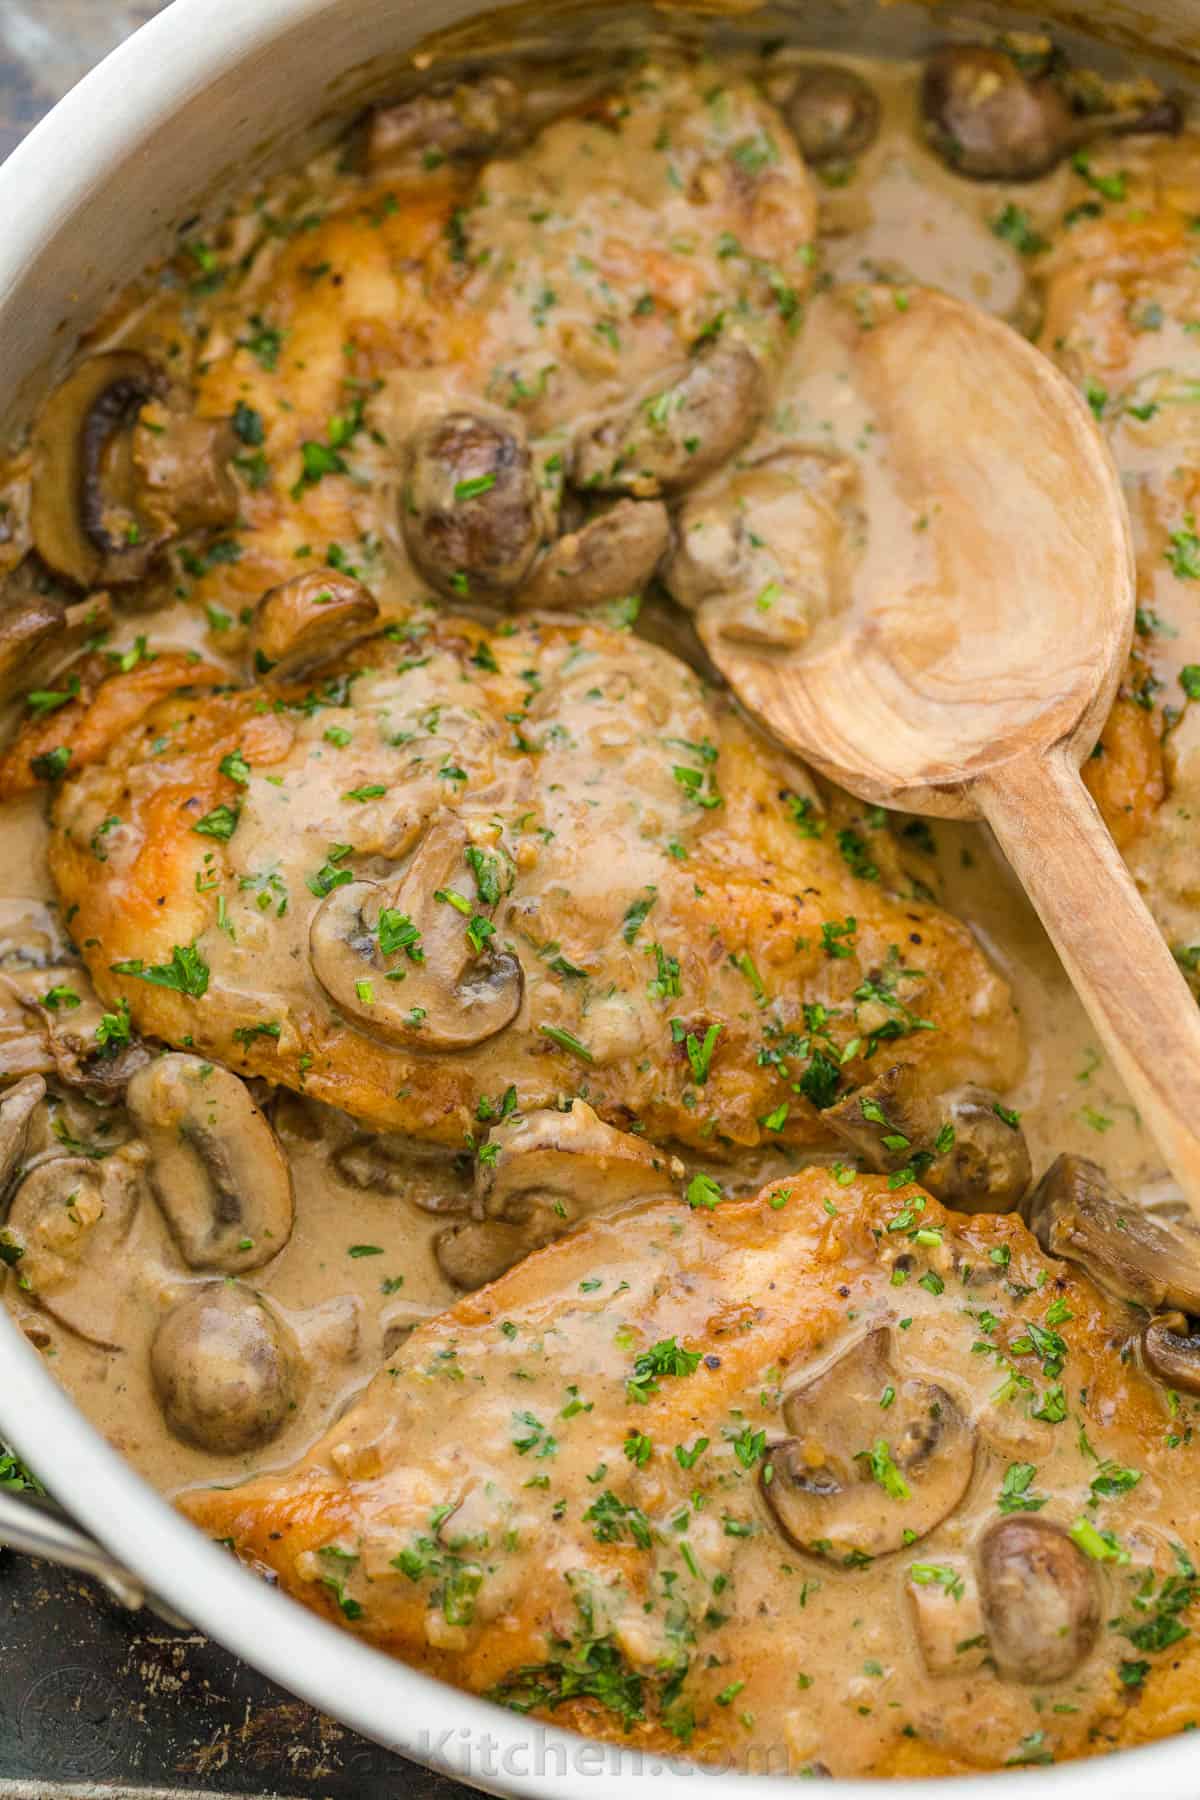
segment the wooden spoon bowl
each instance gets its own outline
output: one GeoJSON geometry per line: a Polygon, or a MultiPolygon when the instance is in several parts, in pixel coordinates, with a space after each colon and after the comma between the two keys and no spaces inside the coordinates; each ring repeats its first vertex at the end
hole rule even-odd
{"type": "Polygon", "coordinates": [[[1200,1011],[1080,779],[1078,766],[1096,742],[1129,653],[1137,591],[1129,525],[1115,468],[1091,412],[1065,376],[1003,323],[939,292],[872,287],[846,289],[824,301],[846,358],[844,374],[871,416],[868,531],[845,614],[822,623],[798,650],[761,649],[701,628],[709,653],[745,705],[791,748],[840,786],[871,802],[922,814],[987,819],[1032,900],[1139,1111],[1200,1218],[1200,1011]]]}

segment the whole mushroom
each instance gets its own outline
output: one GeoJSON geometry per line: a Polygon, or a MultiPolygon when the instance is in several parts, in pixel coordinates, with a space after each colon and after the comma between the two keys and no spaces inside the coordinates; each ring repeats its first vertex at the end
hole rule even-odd
{"type": "Polygon", "coordinates": [[[852,70],[837,64],[821,64],[804,67],[789,98],[782,104],[785,118],[806,162],[815,165],[850,162],[868,150],[878,135],[881,112],[879,99],[869,82],[852,70]]]}
{"type": "Polygon", "coordinates": [[[235,1281],[209,1281],[190,1288],[162,1319],[151,1344],[150,1363],[154,1387],[167,1424],[177,1438],[212,1453],[235,1454],[260,1447],[277,1436],[298,1403],[303,1381],[303,1363],[293,1334],[263,1296],[235,1281]]]}
{"type": "Polygon", "coordinates": [[[520,587],[544,538],[550,534],[544,496],[521,422],[507,412],[481,408],[456,410],[416,430],[404,447],[400,517],[405,543],[416,570],[439,593],[450,599],[497,601],[520,587]]]}
{"type": "Polygon", "coordinates": [[[1101,1599],[1095,1566],[1059,1525],[1036,1516],[1014,1516],[996,1521],[986,1532],[977,1551],[978,1582],[990,1652],[1002,1679],[1038,1686],[1068,1678],[1086,1658],[1097,1641],[1102,1616],[1101,1599]]]}
{"type": "Polygon", "coordinates": [[[931,145],[954,170],[978,180],[1029,181],[1045,174],[1068,155],[1099,136],[1120,132],[1179,132],[1183,123],[1179,107],[1168,98],[1134,112],[1075,113],[1053,74],[1027,75],[1007,51],[979,46],[946,46],[934,52],[924,68],[921,95],[922,116],[931,145]]]}

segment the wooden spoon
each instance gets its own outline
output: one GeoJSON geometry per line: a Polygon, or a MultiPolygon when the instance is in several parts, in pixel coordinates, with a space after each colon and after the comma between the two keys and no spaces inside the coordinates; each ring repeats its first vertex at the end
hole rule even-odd
{"type": "Polygon", "coordinates": [[[791,748],[835,782],[867,801],[919,813],[988,821],[1029,895],[1123,1082],[1200,1219],[1200,1011],[1080,778],[1078,767],[1097,739],[1128,656],[1135,612],[1135,577],[1129,527],[1116,470],[1090,411],[1064,375],[1007,325],[939,292],[861,287],[820,302],[847,358],[839,376],[869,413],[868,527],[847,606],[795,651],[764,648],[699,625],[710,653],[745,705],[791,748]]]}

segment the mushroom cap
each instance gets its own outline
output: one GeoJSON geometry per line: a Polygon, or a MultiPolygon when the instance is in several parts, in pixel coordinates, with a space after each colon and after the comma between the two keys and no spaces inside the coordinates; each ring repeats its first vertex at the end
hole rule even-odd
{"type": "Polygon", "coordinates": [[[976,1556],[980,1594],[991,1655],[1003,1680],[1040,1685],[1064,1679],[1074,1672],[1096,1644],[1102,1615],[1100,1586],[1094,1563],[1075,1545],[1061,1526],[1039,1516],[1017,1515],[995,1521],[981,1539],[976,1556]]]}
{"type": "Polygon", "coordinates": [[[809,1382],[785,1396],[782,1413],[791,1437],[770,1447],[760,1477],[760,1489],[778,1528],[798,1550],[840,1566],[895,1553],[924,1537],[955,1511],[970,1485],[975,1455],[974,1432],[946,1390],[917,1376],[906,1376],[895,1366],[891,1331],[880,1327],[865,1336],[809,1382]],[[890,1406],[881,1411],[880,1398],[889,1385],[895,1392],[890,1406]]]}
{"type": "Polygon", "coordinates": [[[17,1270],[25,1293],[59,1323],[96,1346],[110,1350],[122,1349],[127,1290],[114,1273],[125,1265],[144,1190],[139,1154],[124,1149],[100,1161],[79,1157],[55,1157],[40,1163],[23,1179],[13,1198],[4,1233],[5,1242],[21,1251],[17,1270]]]}
{"type": "Polygon", "coordinates": [[[234,1281],[211,1281],[196,1285],[162,1318],[150,1347],[150,1364],[154,1387],[169,1428],[179,1439],[214,1453],[235,1454],[262,1446],[277,1436],[296,1404],[303,1366],[293,1335],[261,1295],[234,1281]]]}
{"type": "Polygon", "coordinates": [[[621,403],[576,441],[571,478],[575,486],[590,492],[627,492],[642,498],[684,491],[721,466],[753,432],[767,405],[767,382],[762,364],[743,342],[722,339],[706,344],[674,378],[634,401],[621,403]]]}
{"type": "Polygon", "coordinates": [[[253,667],[257,675],[272,674],[279,681],[288,681],[338,656],[375,627],[379,618],[379,604],[369,590],[352,577],[330,569],[302,574],[266,592],[258,602],[248,638],[253,667]]]}
{"type": "Polygon", "coordinates": [[[1141,1341],[1143,1362],[1148,1372],[1167,1388],[1192,1395],[1200,1395],[1200,1326],[1175,1311],[1159,1315],[1148,1322],[1143,1331],[1141,1341]]]}
{"type": "Polygon", "coordinates": [[[1162,1223],[1133,1203],[1127,1202],[1097,1163],[1065,1153],[1057,1158],[1022,1205],[1023,1216],[1046,1253],[1081,1265],[1097,1284],[1118,1297],[1157,1311],[1165,1307],[1200,1314],[1200,1235],[1162,1223]]]}
{"type": "Polygon", "coordinates": [[[450,598],[500,598],[519,586],[528,571],[544,534],[545,517],[535,469],[521,422],[510,414],[481,408],[453,411],[413,432],[404,449],[401,521],[406,547],[416,569],[438,592],[450,598]]]}
{"type": "Polygon", "coordinates": [[[869,82],[852,70],[836,64],[809,65],[802,72],[782,111],[805,161],[813,165],[854,159],[867,151],[878,134],[881,111],[879,99],[869,82]]]}
{"type": "Polygon", "coordinates": [[[922,80],[921,111],[931,142],[953,169],[977,179],[1031,180],[1051,169],[1075,143],[1075,122],[1067,101],[1053,82],[1045,78],[1029,80],[1005,51],[976,46],[948,46],[935,51],[926,64],[922,80]]]}
{"type": "MultiPolygon", "coordinates": [[[[119,543],[111,534],[105,499],[106,469],[115,440],[128,436],[142,406],[165,391],[165,377],[148,359],[134,351],[114,351],[83,360],[52,393],[42,409],[34,432],[30,528],[39,557],[54,573],[82,587],[139,580],[162,543],[152,535],[119,543]]],[[[125,457],[119,470],[113,470],[119,488],[128,488],[132,481],[132,459],[125,457]]]]}
{"type": "Polygon", "coordinates": [[[138,1070],[129,1081],[125,1103],[151,1155],[150,1182],[185,1262],[191,1267],[234,1274],[261,1267],[283,1249],[293,1230],[293,1201],[290,1169],[277,1138],[243,1082],[229,1070],[196,1056],[170,1052],[138,1070]]]}
{"type": "Polygon", "coordinates": [[[473,889],[465,854],[469,839],[461,819],[447,811],[431,826],[397,884],[356,882],[331,891],[314,914],[309,931],[310,959],[315,976],[337,1007],[360,1029],[390,1042],[430,1051],[459,1051],[484,1042],[511,1024],[520,1010],[525,986],[518,956],[486,946],[477,953],[467,933],[472,918],[487,914],[473,889]],[[390,919],[419,934],[412,946],[385,950],[390,919]]]}
{"type": "Polygon", "coordinates": [[[667,509],[659,502],[622,498],[613,506],[556,540],[547,550],[519,591],[517,602],[521,609],[566,608],[577,610],[642,592],[669,546],[671,534],[667,509]]]}

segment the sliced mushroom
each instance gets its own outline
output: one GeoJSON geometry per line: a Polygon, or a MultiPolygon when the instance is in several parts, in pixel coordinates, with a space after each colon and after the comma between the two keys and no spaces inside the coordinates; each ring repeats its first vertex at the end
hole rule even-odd
{"type": "Polygon", "coordinates": [[[639,595],[651,579],[671,540],[667,509],[659,502],[624,499],[550,545],[516,598],[521,609],[581,609],[626,596],[639,595]]]}
{"type": "Polygon", "coordinates": [[[125,1103],[151,1153],[151,1184],[184,1259],[190,1267],[234,1274],[262,1267],[282,1250],[292,1233],[293,1203],[290,1169],[275,1134],[238,1076],[197,1056],[170,1052],[139,1070],[129,1082],[125,1103]]]}
{"type": "Polygon", "coordinates": [[[292,680],[335,658],[375,628],[379,619],[379,605],[370,591],[352,577],[328,569],[300,575],[266,592],[258,603],[248,636],[253,669],[257,675],[273,674],[280,681],[292,680]]]}
{"type": "Polygon", "coordinates": [[[1179,1312],[1171,1311],[1148,1321],[1141,1338],[1143,1363],[1151,1375],[1169,1389],[1200,1396],[1200,1325],[1179,1312]]]}
{"type": "Polygon", "coordinates": [[[576,1098],[567,1112],[544,1108],[493,1128],[488,1141],[498,1153],[478,1165],[476,1195],[480,1214],[521,1224],[548,1210],[559,1223],[552,1235],[558,1235],[579,1217],[608,1211],[635,1198],[670,1194],[684,1173],[683,1164],[632,1134],[622,1132],[602,1121],[588,1103],[576,1098]]]}
{"type": "Polygon", "coordinates": [[[468,1221],[445,1230],[435,1239],[434,1248],[439,1268],[447,1280],[463,1290],[472,1291],[498,1278],[536,1248],[524,1227],[499,1220],[468,1221]]]}
{"type": "Polygon", "coordinates": [[[303,1382],[304,1366],[293,1333],[263,1296],[235,1281],[209,1281],[192,1288],[161,1320],[150,1347],[150,1364],[154,1387],[168,1427],[179,1439],[212,1453],[237,1454],[263,1446],[277,1436],[298,1403],[303,1382]]]}
{"type": "Polygon", "coordinates": [[[704,346],[672,382],[619,407],[591,428],[575,445],[572,481],[584,491],[628,493],[641,498],[677,493],[696,484],[722,465],[752,433],[767,405],[767,383],[762,364],[743,343],[719,339],[704,346]]]}
{"type": "Polygon", "coordinates": [[[664,567],[664,580],[674,599],[697,615],[697,629],[709,649],[721,638],[766,647],[793,647],[805,642],[818,622],[849,609],[854,565],[863,536],[857,472],[848,460],[819,452],[787,450],[721,472],[687,500],[679,515],[675,546],[664,567]]]}
{"type": "Polygon", "coordinates": [[[1101,1596],[1095,1565],[1058,1525],[1036,1516],[1014,1516],[996,1521],[985,1533],[977,1551],[978,1580],[991,1656],[1002,1679],[1038,1686],[1066,1679],[1081,1665],[1096,1643],[1101,1619],[1101,1596]]]}
{"type": "Polygon", "coordinates": [[[807,1384],[784,1397],[783,1416],[791,1437],[770,1447],[760,1480],[761,1492],[781,1532],[797,1549],[840,1566],[888,1555],[919,1541],[956,1510],[972,1478],[975,1450],[972,1430],[952,1397],[940,1386],[904,1373],[896,1364],[891,1331],[878,1327],[807,1384]],[[895,1395],[885,1410],[879,1402],[888,1387],[895,1395]]]}
{"type": "Polygon", "coordinates": [[[150,1060],[150,1053],[140,1039],[132,1036],[121,1045],[103,1042],[97,1034],[106,1010],[98,1000],[86,971],[78,965],[49,971],[33,990],[22,995],[22,1005],[41,1030],[59,1086],[103,1103],[122,1097],[132,1074],[150,1060]],[[47,993],[53,998],[58,987],[65,987],[73,998],[55,1005],[47,1005],[47,993]]]}
{"type": "Polygon", "coordinates": [[[879,99],[872,87],[854,71],[838,65],[813,65],[804,69],[783,108],[784,116],[805,160],[812,165],[852,161],[870,148],[878,133],[881,111],[879,99]]]}
{"type": "Polygon", "coordinates": [[[53,393],[41,412],[34,437],[31,526],[35,546],[44,563],[55,573],[83,587],[140,581],[168,541],[180,532],[226,522],[236,516],[236,493],[226,465],[234,446],[229,422],[196,420],[158,405],[169,389],[165,373],[137,352],[115,351],[84,360],[53,393]],[[145,408],[156,411],[152,430],[140,422],[145,408]]]}
{"type": "Polygon", "coordinates": [[[122,1346],[127,1292],[117,1273],[129,1265],[130,1243],[143,1195],[143,1151],[131,1146],[99,1161],[75,1156],[54,1158],[38,1164],[18,1186],[0,1240],[4,1261],[14,1267],[20,1289],[67,1329],[104,1349],[115,1350],[122,1346]]]}
{"type": "Polygon", "coordinates": [[[6,1193],[26,1154],[32,1117],[46,1095],[46,1083],[40,1074],[32,1074],[18,1081],[7,1089],[0,1098],[0,1200],[6,1193]]]}
{"type": "Polygon", "coordinates": [[[34,595],[10,601],[6,593],[0,616],[0,703],[5,703],[36,684],[30,679],[32,659],[65,631],[67,610],[63,602],[55,597],[34,595]]]}
{"type": "Polygon", "coordinates": [[[310,956],[314,974],[336,1006],[360,1028],[389,1041],[432,1051],[461,1051],[489,1039],[512,1023],[521,1006],[524,981],[520,960],[511,952],[492,949],[485,933],[474,933],[484,946],[477,950],[469,933],[476,918],[490,924],[466,863],[467,834],[461,819],[448,811],[430,828],[400,879],[392,884],[356,882],[330,892],[316,912],[310,926],[310,956]]]}
{"type": "Polygon", "coordinates": [[[401,521],[407,550],[418,572],[441,594],[452,599],[496,600],[515,590],[525,578],[548,528],[544,496],[521,422],[503,411],[478,409],[454,411],[414,432],[404,449],[401,521]]]}
{"type": "Polygon", "coordinates": [[[888,1173],[914,1164],[914,1156],[932,1159],[918,1166],[921,1184],[947,1205],[968,1213],[1014,1211],[1029,1187],[1032,1165],[1024,1133],[992,1091],[970,1084],[935,1099],[922,1089],[920,1074],[910,1065],[894,1065],[869,1085],[850,1093],[821,1115],[866,1166],[874,1172],[888,1173]]]}
{"type": "Polygon", "coordinates": [[[969,177],[1007,181],[1031,180],[1047,172],[1073,151],[1102,135],[1138,132],[1178,132],[1182,126],[1181,109],[1167,98],[1134,112],[1075,113],[1054,77],[1046,74],[1027,76],[1006,51],[978,46],[956,46],[939,49],[929,58],[923,76],[921,102],[923,120],[931,144],[950,166],[969,177]]]}
{"type": "Polygon", "coordinates": [[[1190,1314],[1200,1313],[1200,1236],[1158,1221],[1136,1205],[1126,1201],[1097,1163],[1074,1155],[1060,1155],[1021,1208],[1024,1218],[1047,1254],[1081,1265],[1097,1284],[1122,1299],[1138,1304],[1153,1312],[1172,1307],[1190,1314]]]}

